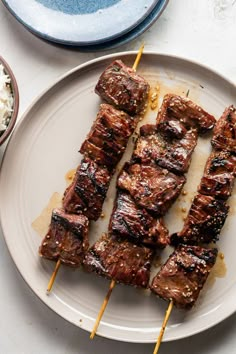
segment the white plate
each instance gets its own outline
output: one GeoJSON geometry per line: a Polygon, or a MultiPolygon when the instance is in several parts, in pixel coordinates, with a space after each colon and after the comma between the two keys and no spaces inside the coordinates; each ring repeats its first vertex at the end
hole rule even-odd
{"type": "MultiPolygon", "coordinates": [[[[24,115],[13,134],[5,154],[0,177],[0,210],[2,227],[9,250],[16,265],[26,282],[42,301],[65,319],[86,330],[91,330],[104,296],[110,282],[93,274],[86,274],[81,270],[72,270],[65,267],[61,267],[50,297],[46,295],[46,287],[55,264],[39,258],[37,252],[41,239],[31,227],[32,222],[47,204],[54,191],[63,193],[66,186],[64,178],[67,171],[79,164],[80,156],[77,152],[96,115],[100,100],[94,93],[94,87],[101,72],[117,56],[132,66],[136,53],[119,53],[94,60],[70,71],[38,98],[24,115]]],[[[160,102],[164,93],[171,91],[184,94],[189,90],[189,96],[211,113],[219,117],[226,106],[234,102],[236,95],[236,89],[234,85],[216,73],[198,64],[179,58],[151,53],[144,53],[138,72],[147,78],[153,87],[160,85],[160,102]]],[[[236,308],[236,265],[234,233],[236,228],[235,207],[235,197],[231,197],[231,211],[223,230],[221,239],[218,244],[225,257],[227,272],[224,277],[216,279],[215,283],[208,282],[203,291],[195,308],[188,312],[174,310],[166,330],[165,337],[166,341],[185,337],[204,330],[221,321],[234,312],[236,308]]],[[[159,331],[167,304],[161,300],[156,298],[147,291],[139,290],[126,286],[117,285],[113,292],[111,299],[97,333],[106,337],[124,341],[137,342],[154,342],[159,331]]],[[[189,206],[191,197],[199,181],[209,149],[209,139],[201,139],[192,160],[186,188],[189,192],[186,198],[182,196],[172,209],[166,219],[171,231],[178,231],[182,223],[181,205],[189,206]]],[[[106,217],[92,226],[90,236],[91,243],[99,236],[101,230],[105,230],[108,219],[108,208],[114,195],[114,185],[110,190],[105,207],[106,217]]],[[[144,121],[154,120],[156,111],[149,111],[144,121]]],[[[166,259],[166,251],[161,259],[166,259]]]]}

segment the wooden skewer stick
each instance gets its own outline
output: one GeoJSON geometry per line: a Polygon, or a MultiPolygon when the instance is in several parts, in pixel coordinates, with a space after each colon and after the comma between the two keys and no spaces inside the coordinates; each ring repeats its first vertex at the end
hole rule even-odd
{"type": "MultiPolygon", "coordinates": [[[[60,259],[59,258],[56,264],[55,268],[51,277],[49,281],[47,289],[47,293],[50,293],[51,290],[53,285],[58,271],[60,267],[61,263],[60,259]]],[[[132,68],[136,71],[137,68],[141,58],[144,48],[144,44],[142,44],[137,55],[134,63],[132,68]]],[[[112,283],[112,281],[110,286],[111,288],[112,283]]],[[[105,309],[106,308],[104,308],[103,313],[105,309]]],[[[95,335],[94,333],[93,337],[95,335]]],[[[113,286],[112,289],[114,286],[113,284],[113,286]]]]}
{"type": "Polygon", "coordinates": [[[134,63],[132,68],[133,68],[134,71],[136,71],[140,61],[141,57],[143,53],[144,48],[144,44],[142,44],[137,55],[134,63]]]}
{"type": "Polygon", "coordinates": [[[90,336],[90,339],[93,339],[95,335],[101,319],[108,303],[109,299],[113,289],[114,288],[116,284],[115,280],[112,280],[110,284],[109,289],[101,307],[97,318],[93,329],[90,336]]]}
{"type": "Polygon", "coordinates": [[[157,354],[163,337],[167,323],[171,314],[171,312],[173,308],[173,301],[172,299],[169,303],[165,316],[164,320],[163,321],[161,330],[159,335],[154,349],[153,354],[157,354]]]}
{"type": "Polygon", "coordinates": [[[51,290],[55,280],[56,276],[61,264],[61,262],[60,257],[57,261],[55,268],[49,281],[47,289],[47,293],[49,294],[51,290]]]}
{"type": "MultiPolygon", "coordinates": [[[[90,339],[93,339],[96,333],[98,327],[100,323],[102,317],[107,305],[113,289],[117,283],[113,280],[112,279],[109,288],[109,289],[101,307],[99,313],[92,331],[90,337],[90,339]]],[[[143,53],[144,48],[144,44],[142,44],[139,50],[132,68],[135,72],[139,64],[141,57],[143,53]]]]}

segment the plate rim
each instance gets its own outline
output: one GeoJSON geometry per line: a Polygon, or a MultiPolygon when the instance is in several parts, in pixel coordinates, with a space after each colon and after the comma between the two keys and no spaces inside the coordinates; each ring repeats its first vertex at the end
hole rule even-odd
{"type": "Polygon", "coordinates": [[[11,7],[6,0],[2,0],[3,4],[6,8],[17,21],[19,23],[25,27],[29,32],[44,40],[46,40],[55,44],[63,45],[71,47],[78,47],[84,49],[88,47],[89,50],[100,50],[89,48],[95,46],[104,45],[108,44],[106,48],[113,48],[117,46],[128,42],[134,39],[140,35],[148,29],[161,15],[166,8],[170,0],[159,0],[160,4],[157,2],[141,21],[139,21],[135,24],[127,31],[122,31],[120,34],[103,39],[94,41],[80,41],[66,40],[60,39],[37,30],[22,19],[20,17],[11,7]],[[150,17],[152,17],[153,12],[155,12],[154,16],[136,35],[135,30],[140,26],[150,17]],[[156,12],[155,9],[159,7],[161,8],[156,12]],[[119,41],[120,38],[123,42],[113,43],[119,41]],[[128,36],[132,33],[131,37],[128,36]]]}
{"type": "MultiPolygon", "coordinates": [[[[29,113],[36,103],[39,101],[57,85],[72,74],[85,68],[100,62],[117,58],[121,58],[128,56],[136,55],[138,51],[124,51],[105,55],[85,62],[67,71],[59,77],[39,94],[35,98],[22,115],[17,124],[8,142],[3,155],[0,171],[0,188],[1,186],[4,165],[11,142],[17,135],[20,128],[29,113]]],[[[65,320],[71,323],[77,327],[89,331],[91,330],[80,326],[72,319],[65,317],[56,310],[49,303],[44,301],[44,296],[37,289],[33,289],[21,271],[12,254],[11,250],[11,246],[8,242],[8,239],[5,232],[3,224],[3,209],[4,205],[0,201],[0,222],[4,240],[14,264],[19,273],[29,288],[37,297],[45,305],[52,311],[65,320]]],[[[159,53],[155,51],[144,51],[143,56],[147,56],[153,55],[157,57],[168,58],[174,60],[174,59],[198,66],[208,71],[217,76],[221,79],[227,82],[236,90],[236,84],[216,70],[209,67],[209,66],[202,64],[195,60],[180,56],[164,53],[159,53]]],[[[173,336],[170,338],[165,338],[162,340],[167,342],[186,338],[202,332],[215,326],[236,312],[236,306],[235,309],[230,309],[226,315],[218,317],[213,323],[207,324],[199,329],[189,333],[179,336],[173,336]]],[[[112,339],[118,341],[124,341],[132,343],[154,343],[154,341],[149,339],[138,339],[130,338],[125,340],[119,337],[115,337],[112,333],[106,334],[98,330],[97,335],[108,339],[112,339]]]]}

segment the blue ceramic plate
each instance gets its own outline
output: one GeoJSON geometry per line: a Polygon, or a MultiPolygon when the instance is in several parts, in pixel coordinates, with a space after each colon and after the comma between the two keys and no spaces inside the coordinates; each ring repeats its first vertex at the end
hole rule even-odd
{"type": "Polygon", "coordinates": [[[169,0],[160,0],[153,10],[152,11],[144,21],[128,33],[113,40],[102,43],[101,44],[84,46],[78,46],[79,50],[82,51],[86,52],[101,51],[103,50],[115,48],[125,44],[134,39],[140,35],[150,27],[159,17],[164,10],[167,5],[169,0]]]}
{"type": "Polygon", "coordinates": [[[118,37],[122,36],[131,31],[145,20],[159,3],[163,3],[163,1],[157,0],[79,0],[26,0],[22,1],[16,0],[2,0],[6,6],[17,19],[31,31],[44,38],[55,42],[72,45],[80,46],[95,45],[113,40],[118,37]]]}

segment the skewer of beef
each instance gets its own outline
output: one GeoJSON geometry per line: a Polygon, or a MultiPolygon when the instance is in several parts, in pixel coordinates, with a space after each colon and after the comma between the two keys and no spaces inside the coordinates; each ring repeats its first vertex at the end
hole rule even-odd
{"type": "Polygon", "coordinates": [[[226,109],[216,125],[213,134],[212,142],[213,150],[206,163],[204,174],[199,185],[197,194],[194,198],[187,217],[184,224],[182,231],[176,233],[171,236],[171,243],[175,245],[179,243],[191,244],[208,243],[217,241],[221,230],[223,226],[227,216],[229,208],[227,204],[227,199],[231,196],[236,170],[236,110],[232,105],[226,109]]]}
{"type": "Polygon", "coordinates": [[[158,351],[167,321],[172,309],[173,305],[180,308],[189,309],[193,307],[206,280],[210,271],[215,263],[217,254],[217,248],[206,248],[199,245],[217,241],[227,216],[229,207],[226,203],[232,192],[236,170],[236,108],[231,106],[226,109],[221,117],[216,124],[213,132],[212,143],[213,150],[208,159],[205,166],[204,173],[198,188],[198,193],[193,200],[190,210],[184,224],[182,231],[171,236],[171,241],[177,248],[154,278],[150,287],[152,292],[165,300],[169,301],[169,305],[163,327],[159,336],[154,352],[156,354],[158,351]]]}
{"type": "Polygon", "coordinates": [[[130,162],[125,164],[118,178],[117,185],[118,191],[109,225],[108,236],[104,236],[91,247],[84,259],[84,266],[88,271],[92,271],[111,279],[110,288],[102,306],[90,338],[94,337],[112,290],[117,282],[147,288],[150,275],[150,269],[154,254],[156,248],[164,248],[167,244],[167,231],[160,218],[164,215],[179,195],[186,179],[184,174],[188,169],[193,151],[197,142],[198,133],[203,133],[213,128],[215,121],[214,117],[209,114],[188,99],[173,95],[166,95],[157,118],[157,125],[144,125],[140,131],[140,136],[137,140],[135,149],[130,162]]]}
{"type": "Polygon", "coordinates": [[[103,204],[109,185],[111,179],[115,171],[115,168],[122,156],[126,147],[129,138],[134,131],[142,115],[149,91],[149,84],[140,76],[136,74],[136,68],[139,62],[143,49],[142,45],[136,58],[133,69],[125,65],[122,61],[118,60],[114,61],[105,71],[102,75],[96,87],[96,92],[99,92],[99,84],[103,89],[105,81],[107,90],[111,102],[113,97],[116,104],[115,105],[125,109],[125,111],[114,107],[110,104],[101,104],[97,117],[86,139],[80,148],[80,152],[84,155],[81,163],[77,169],[74,179],[70,186],[65,190],[63,201],[63,208],[53,209],[51,221],[48,232],[43,240],[39,250],[40,256],[57,262],[55,269],[48,285],[48,291],[52,290],[51,289],[60,265],[63,264],[73,267],[80,267],[85,253],[89,246],[88,237],[88,232],[89,220],[97,220],[101,214],[103,204]],[[130,100],[128,103],[127,95],[129,96],[130,100]],[[125,94],[122,93],[124,89],[125,94]]]}

